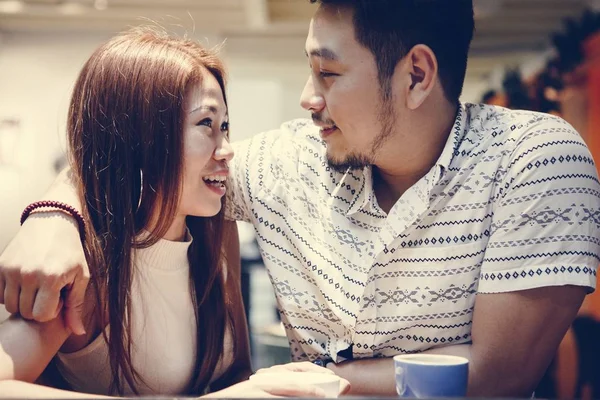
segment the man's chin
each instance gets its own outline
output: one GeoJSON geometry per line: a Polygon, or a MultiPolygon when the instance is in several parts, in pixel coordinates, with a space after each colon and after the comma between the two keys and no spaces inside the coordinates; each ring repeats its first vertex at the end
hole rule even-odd
{"type": "Polygon", "coordinates": [[[344,173],[350,170],[362,170],[366,166],[370,164],[367,161],[361,158],[355,156],[351,156],[341,159],[334,157],[328,153],[327,156],[327,162],[329,167],[335,171],[340,173],[344,173]]]}
{"type": "Polygon", "coordinates": [[[336,172],[341,173],[346,173],[349,167],[345,164],[343,163],[339,164],[341,163],[332,162],[328,161],[328,166],[336,172]]]}
{"type": "Polygon", "coordinates": [[[348,168],[347,164],[345,161],[344,157],[340,157],[333,154],[332,153],[330,146],[327,146],[327,154],[326,152],[327,163],[330,168],[337,172],[342,173],[346,172],[348,168]]]}

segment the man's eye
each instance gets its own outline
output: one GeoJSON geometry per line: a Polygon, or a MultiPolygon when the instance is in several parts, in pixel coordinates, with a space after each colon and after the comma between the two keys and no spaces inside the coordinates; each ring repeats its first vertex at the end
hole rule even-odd
{"type": "Polygon", "coordinates": [[[198,122],[197,126],[203,126],[212,127],[212,119],[208,118],[206,118],[198,122]]]}

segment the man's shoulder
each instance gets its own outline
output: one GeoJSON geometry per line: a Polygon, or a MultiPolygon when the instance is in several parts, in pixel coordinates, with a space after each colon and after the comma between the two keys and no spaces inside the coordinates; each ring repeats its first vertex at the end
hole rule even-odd
{"type": "Polygon", "coordinates": [[[497,185],[498,194],[504,193],[509,186],[526,188],[531,193],[536,191],[563,190],[565,186],[574,185],[581,179],[588,180],[595,190],[598,182],[594,161],[586,144],[577,131],[567,122],[558,116],[531,111],[509,110],[501,107],[472,105],[471,126],[476,125],[470,131],[477,130],[477,121],[484,121],[479,123],[481,136],[486,136],[474,148],[472,153],[477,155],[471,165],[475,162],[477,168],[494,172],[495,179],[502,180],[502,184],[497,185]]]}
{"type": "Polygon", "coordinates": [[[299,118],[282,123],[278,128],[259,133],[243,141],[233,143],[234,149],[237,153],[243,153],[252,147],[257,146],[266,150],[276,150],[276,153],[282,152],[294,152],[307,146],[319,148],[324,148],[324,144],[320,138],[318,129],[311,120],[299,118]]]}
{"type": "Polygon", "coordinates": [[[257,134],[242,142],[238,142],[234,146],[235,156],[230,164],[231,168],[241,173],[246,173],[252,182],[273,183],[280,179],[294,180],[299,173],[299,168],[307,168],[317,174],[322,176],[323,162],[326,151],[325,145],[320,137],[318,129],[311,120],[303,119],[296,119],[281,124],[279,128],[257,134]]]}
{"type": "Polygon", "coordinates": [[[469,127],[471,132],[480,132],[490,133],[497,141],[512,142],[518,142],[532,136],[540,136],[549,135],[574,137],[577,141],[582,141],[581,137],[571,125],[563,119],[555,115],[539,112],[524,110],[513,110],[497,106],[482,104],[466,104],[469,114],[469,127]]]}
{"type": "Polygon", "coordinates": [[[509,156],[525,152],[536,154],[543,153],[559,148],[563,150],[573,146],[580,149],[583,154],[588,152],[586,145],[577,131],[567,122],[563,119],[554,115],[538,112],[523,110],[512,110],[501,107],[481,104],[467,104],[469,123],[465,146],[472,146],[472,143],[476,143],[477,150],[489,154],[501,154],[509,156]]]}
{"type": "Polygon", "coordinates": [[[304,139],[310,138],[319,139],[319,131],[318,127],[314,124],[312,120],[304,118],[298,118],[291,120],[287,121],[281,124],[280,129],[288,134],[301,140],[304,139]]]}

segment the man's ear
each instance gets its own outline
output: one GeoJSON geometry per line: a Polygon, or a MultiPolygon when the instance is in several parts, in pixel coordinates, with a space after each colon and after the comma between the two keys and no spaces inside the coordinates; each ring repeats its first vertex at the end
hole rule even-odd
{"type": "Polygon", "coordinates": [[[406,62],[406,66],[410,75],[410,84],[406,97],[407,107],[412,110],[417,109],[425,100],[429,95],[433,89],[437,80],[438,70],[437,58],[431,48],[422,44],[420,44],[413,47],[405,57],[406,62]]]}

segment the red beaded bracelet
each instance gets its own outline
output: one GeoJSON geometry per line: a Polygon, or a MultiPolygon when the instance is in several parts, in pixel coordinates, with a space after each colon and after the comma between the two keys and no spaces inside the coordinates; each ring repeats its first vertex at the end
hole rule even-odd
{"type": "Polygon", "coordinates": [[[61,202],[49,200],[45,200],[32,203],[25,208],[21,216],[20,223],[22,225],[28,217],[33,210],[40,208],[54,208],[62,210],[68,213],[77,221],[79,228],[80,237],[82,242],[86,241],[85,240],[85,223],[83,218],[81,214],[73,207],[67,204],[61,202]]]}

